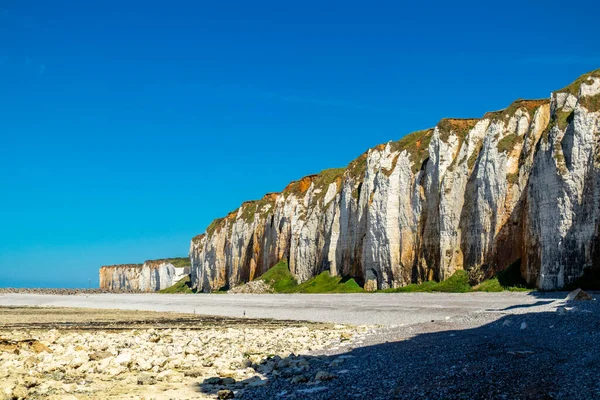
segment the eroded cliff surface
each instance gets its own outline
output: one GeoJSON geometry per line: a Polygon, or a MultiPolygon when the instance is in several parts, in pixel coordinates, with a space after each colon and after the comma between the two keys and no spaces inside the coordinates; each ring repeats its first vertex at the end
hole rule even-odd
{"type": "Polygon", "coordinates": [[[522,273],[528,282],[544,289],[559,288],[582,275],[584,268],[600,266],[598,219],[600,215],[600,69],[584,76],[544,100],[517,100],[504,110],[489,113],[478,119],[443,119],[434,128],[409,134],[399,141],[380,145],[368,151],[344,168],[327,170],[291,183],[280,193],[269,193],[262,200],[247,202],[224,218],[214,220],[205,233],[192,239],[190,247],[192,285],[203,291],[212,291],[246,282],[263,273],[283,258],[288,258],[291,272],[302,282],[328,269],[333,274],[353,277],[368,289],[396,287],[415,282],[446,279],[459,268],[467,270],[473,282],[481,281],[520,259],[522,273]]]}
{"type": "Polygon", "coordinates": [[[118,290],[152,292],[165,289],[173,285],[190,273],[189,260],[185,258],[183,259],[171,259],[151,260],[147,261],[143,264],[126,264],[100,267],[100,288],[107,290],[118,290]]]}

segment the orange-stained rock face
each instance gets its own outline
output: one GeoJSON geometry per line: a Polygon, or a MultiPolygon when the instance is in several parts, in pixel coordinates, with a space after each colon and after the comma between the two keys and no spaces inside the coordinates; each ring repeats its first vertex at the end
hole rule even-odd
{"type": "Polygon", "coordinates": [[[314,176],[307,176],[303,178],[302,178],[299,183],[299,189],[300,193],[305,193],[310,187],[312,183],[314,176]]]}
{"type": "Polygon", "coordinates": [[[206,236],[193,240],[190,249],[193,282],[199,290],[209,291],[238,284],[258,276],[283,258],[288,258],[291,272],[302,282],[325,270],[367,281],[370,289],[395,287],[431,279],[445,279],[463,268],[475,279],[486,278],[520,260],[524,276],[530,283],[546,289],[559,288],[581,276],[583,266],[598,267],[597,237],[600,208],[592,206],[600,196],[600,164],[595,157],[600,151],[597,139],[600,134],[600,71],[594,71],[553,95],[551,100],[517,100],[504,110],[491,112],[479,119],[443,118],[435,128],[408,134],[398,142],[379,145],[360,156],[339,173],[324,172],[289,183],[280,196],[268,194],[257,202],[245,203],[243,221],[235,212],[209,229],[206,236]]]}
{"type": "Polygon", "coordinates": [[[278,199],[279,193],[273,192],[271,193],[267,193],[264,197],[264,199],[270,201],[274,201],[278,199]]]}

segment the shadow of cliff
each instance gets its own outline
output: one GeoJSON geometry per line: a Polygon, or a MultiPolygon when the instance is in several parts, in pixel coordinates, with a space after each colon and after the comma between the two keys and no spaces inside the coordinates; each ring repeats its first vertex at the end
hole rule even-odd
{"type": "Polygon", "coordinates": [[[538,301],[534,303],[528,304],[523,304],[510,306],[500,310],[494,309],[490,309],[487,311],[506,311],[524,308],[530,308],[548,304],[553,302],[555,300],[549,300],[545,301],[538,301]]]}
{"type": "Polygon", "coordinates": [[[375,344],[353,349],[350,344],[345,352],[333,355],[309,356],[272,357],[252,366],[259,376],[229,385],[219,384],[218,378],[208,379],[198,385],[197,390],[203,393],[214,394],[223,389],[234,390],[235,398],[254,399],[292,398],[299,399],[438,399],[554,399],[558,398],[581,399],[600,398],[600,381],[596,378],[600,372],[600,323],[597,306],[595,311],[559,313],[553,312],[507,315],[493,322],[469,329],[446,330],[453,325],[443,322],[415,325],[406,328],[386,329],[378,336],[375,344]],[[314,379],[320,374],[326,379],[314,379]]]}

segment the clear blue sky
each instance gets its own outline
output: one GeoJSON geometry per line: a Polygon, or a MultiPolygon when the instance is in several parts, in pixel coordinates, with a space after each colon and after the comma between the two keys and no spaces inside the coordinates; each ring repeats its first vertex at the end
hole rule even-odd
{"type": "Polygon", "coordinates": [[[146,259],[186,255],[190,238],[204,230],[211,220],[237,208],[242,201],[259,198],[266,192],[281,190],[291,180],[331,167],[345,166],[369,147],[433,125],[442,117],[477,117],[508,105],[513,99],[546,97],[581,74],[600,67],[600,42],[598,38],[598,2],[502,2],[490,6],[485,2],[426,2],[280,1],[54,1],[0,0],[0,286],[47,286],[84,287],[98,285],[97,270],[103,264],[140,262],[146,259]]]}

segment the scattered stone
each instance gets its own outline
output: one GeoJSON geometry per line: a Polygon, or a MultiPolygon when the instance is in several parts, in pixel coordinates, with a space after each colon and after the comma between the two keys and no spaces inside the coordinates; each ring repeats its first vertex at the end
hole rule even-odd
{"type": "Polygon", "coordinates": [[[96,352],[95,352],[88,354],[89,360],[93,361],[97,361],[102,360],[106,358],[114,356],[109,352],[103,351],[98,351],[96,352]]]}
{"type": "Polygon", "coordinates": [[[217,394],[218,399],[233,399],[234,397],[234,392],[230,390],[226,389],[224,390],[219,390],[217,394]]]}
{"type": "Polygon", "coordinates": [[[206,379],[205,379],[203,383],[205,384],[212,385],[218,385],[222,383],[222,379],[219,377],[211,377],[206,379]]]}
{"type": "Polygon", "coordinates": [[[48,375],[49,378],[55,381],[61,381],[64,379],[65,375],[63,372],[59,371],[54,371],[48,375]]]}
{"type": "Polygon", "coordinates": [[[123,351],[115,358],[115,362],[120,365],[124,365],[122,366],[129,365],[132,361],[132,356],[130,352],[128,351],[123,351]]]}
{"type": "Polygon", "coordinates": [[[154,385],[156,384],[156,380],[152,375],[148,374],[142,374],[138,376],[137,380],[137,384],[140,385],[154,385]]]}
{"type": "Polygon", "coordinates": [[[309,379],[304,375],[296,375],[291,379],[291,383],[295,384],[308,382],[309,379]]]}
{"type": "Polygon", "coordinates": [[[233,288],[228,291],[229,294],[264,294],[273,293],[274,291],[273,287],[265,282],[261,280],[257,280],[255,281],[251,281],[247,283],[233,288]]]}
{"type": "Polygon", "coordinates": [[[25,387],[21,385],[18,385],[13,389],[12,396],[15,399],[25,399],[29,397],[29,393],[26,387],[25,387]]]}
{"type": "Polygon", "coordinates": [[[329,381],[334,379],[338,377],[337,376],[327,371],[322,370],[317,372],[314,379],[316,380],[314,381],[329,381]]]}
{"type": "MultiPolygon", "coordinates": [[[[45,330],[36,331],[39,339],[28,338],[29,332],[22,330],[2,331],[0,358],[0,400],[13,398],[13,391],[18,384],[28,391],[28,398],[64,399],[69,398],[108,398],[116,386],[126,395],[140,394],[142,398],[165,391],[166,398],[194,398],[194,382],[200,382],[200,389],[216,397],[218,390],[232,390],[236,398],[244,396],[244,391],[270,385],[271,379],[289,383],[292,379],[297,383],[309,382],[311,377],[308,373],[314,358],[295,356],[331,347],[331,343],[339,343],[341,337],[353,338],[354,334],[367,332],[368,327],[333,326],[254,326],[250,324],[241,328],[217,325],[201,330],[160,330],[148,329],[107,331],[45,330]],[[268,378],[263,375],[259,378],[256,373],[273,374],[268,378]]],[[[316,358],[318,364],[325,364],[329,357],[316,358]]]]}
{"type": "Polygon", "coordinates": [[[526,322],[522,322],[521,326],[520,327],[521,330],[523,330],[527,328],[527,324],[526,322]]]}
{"type": "Polygon", "coordinates": [[[593,300],[593,297],[588,293],[579,288],[578,288],[569,293],[565,299],[567,301],[588,301],[593,300]]]}
{"type": "Polygon", "coordinates": [[[42,352],[53,353],[47,346],[35,339],[21,340],[14,341],[0,338],[0,352],[6,352],[18,354],[20,353],[20,350],[25,350],[33,352],[38,354],[42,352]]]}

